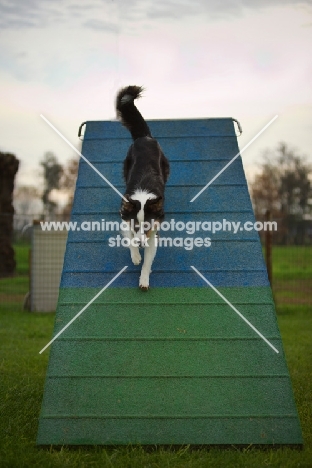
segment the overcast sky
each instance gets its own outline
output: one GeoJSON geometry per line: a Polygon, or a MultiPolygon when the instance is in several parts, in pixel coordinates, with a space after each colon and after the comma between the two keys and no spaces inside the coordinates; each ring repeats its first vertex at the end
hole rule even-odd
{"type": "Polygon", "coordinates": [[[85,120],[115,120],[114,99],[118,89],[129,84],[143,85],[146,89],[143,99],[138,102],[139,109],[146,119],[206,117],[234,117],[242,123],[243,134],[238,140],[241,149],[278,113],[278,119],[242,155],[247,174],[252,174],[263,150],[275,147],[279,141],[285,141],[312,160],[312,1],[280,0],[156,0],[0,0],[0,91],[1,95],[0,124],[0,150],[13,152],[22,161],[18,179],[19,184],[39,183],[33,175],[45,151],[53,151],[63,163],[75,154],[47,125],[40,117],[41,112],[78,148],[80,143],[77,136],[78,126],[85,120]]]}

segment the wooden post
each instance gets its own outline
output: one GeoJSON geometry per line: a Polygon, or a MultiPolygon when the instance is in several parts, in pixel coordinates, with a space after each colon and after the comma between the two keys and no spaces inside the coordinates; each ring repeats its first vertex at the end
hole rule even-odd
{"type": "MultiPolygon", "coordinates": [[[[272,232],[268,229],[266,229],[265,234],[265,256],[268,275],[268,278],[272,288],[272,281],[272,232]]],[[[266,221],[270,221],[271,219],[271,215],[270,210],[267,210],[266,213],[265,219],[266,221]]]]}
{"type": "Polygon", "coordinates": [[[14,211],[13,202],[14,179],[19,165],[19,161],[13,154],[0,152],[0,277],[2,278],[14,276],[16,264],[14,256],[14,251],[12,246],[13,226],[14,211]]]}

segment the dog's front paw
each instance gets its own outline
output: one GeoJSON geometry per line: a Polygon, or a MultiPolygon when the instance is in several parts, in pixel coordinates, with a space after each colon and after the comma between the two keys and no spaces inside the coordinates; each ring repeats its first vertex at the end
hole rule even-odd
{"type": "Polygon", "coordinates": [[[140,277],[139,284],[140,289],[143,291],[147,291],[149,288],[149,275],[142,273],[140,277]]]}
{"type": "Polygon", "coordinates": [[[131,258],[134,265],[139,265],[141,261],[141,256],[139,252],[140,251],[136,251],[131,253],[131,258]]]}

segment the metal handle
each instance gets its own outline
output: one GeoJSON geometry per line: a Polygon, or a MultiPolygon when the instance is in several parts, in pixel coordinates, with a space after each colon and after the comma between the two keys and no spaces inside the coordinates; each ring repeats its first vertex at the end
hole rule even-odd
{"type": "Polygon", "coordinates": [[[81,140],[80,136],[81,138],[82,128],[86,123],[86,121],[82,123],[79,128],[78,132],[78,136],[81,140]]]}
{"type": "Polygon", "coordinates": [[[232,118],[233,122],[236,122],[238,129],[239,133],[238,137],[239,136],[242,134],[242,128],[240,122],[236,119],[232,118]]]}

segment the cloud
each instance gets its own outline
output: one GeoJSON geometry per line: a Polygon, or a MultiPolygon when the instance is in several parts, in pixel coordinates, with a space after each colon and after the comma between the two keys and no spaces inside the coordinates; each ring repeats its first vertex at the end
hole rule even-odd
{"type": "Polygon", "coordinates": [[[238,2],[234,0],[177,0],[106,0],[102,1],[96,0],[82,0],[78,2],[74,0],[25,0],[3,0],[0,5],[0,25],[1,29],[41,28],[51,25],[56,25],[62,22],[72,24],[75,20],[83,26],[89,29],[116,32],[121,26],[133,31],[150,22],[171,21],[204,16],[208,20],[240,16],[245,10],[260,9],[279,6],[312,5],[312,0],[242,0],[238,2]],[[111,22],[105,18],[113,18],[111,22]],[[99,19],[104,17],[105,20],[99,19]]]}
{"type": "MultiPolygon", "coordinates": [[[[84,120],[108,120],[115,117],[114,96],[119,87],[129,84],[143,84],[146,88],[145,98],[138,103],[145,118],[185,118],[215,116],[233,116],[240,120],[244,130],[242,138],[254,136],[266,122],[277,113],[281,114],[280,121],[266,137],[272,140],[283,137],[286,119],[283,115],[286,108],[290,108],[287,130],[294,143],[306,150],[311,147],[311,129],[306,127],[312,113],[294,113],[294,106],[311,105],[311,29],[302,26],[308,21],[309,1],[297,8],[285,4],[300,5],[296,0],[255,0],[236,2],[228,0],[156,0],[79,0],[22,0],[0,1],[0,23],[7,22],[0,49],[0,76],[3,112],[0,112],[0,126],[3,130],[1,145],[31,164],[49,148],[65,159],[71,155],[67,147],[43,126],[38,114],[43,113],[74,142],[78,127],[84,120]]],[[[252,154],[248,152],[248,160],[253,160],[252,154]]],[[[259,145],[265,145],[261,138],[259,145]]]]}
{"type": "Polygon", "coordinates": [[[84,27],[96,30],[110,32],[115,33],[120,31],[120,27],[117,25],[111,22],[98,20],[99,19],[91,19],[86,21],[82,24],[84,27]]]}
{"type": "Polygon", "coordinates": [[[62,0],[56,0],[44,2],[37,0],[12,0],[14,1],[0,2],[0,26],[2,29],[41,28],[57,21],[60,21],[64,19],[63,9],[61,8],[62,0]]]}

